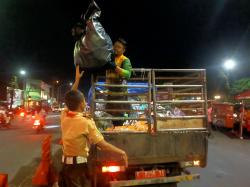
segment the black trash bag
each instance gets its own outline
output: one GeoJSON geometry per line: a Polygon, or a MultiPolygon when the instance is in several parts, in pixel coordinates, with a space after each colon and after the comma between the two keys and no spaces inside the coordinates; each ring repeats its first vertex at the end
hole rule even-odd
{"type": "Polygon", "coordinates": [[[86,25],[85,29],[85,33],[81,38],[81,39],[76,42],[74,52],[74,61],[75,65],[79,65],[83,69],[99,69],[103,67],[112,61],[113,55],[113,45],[111,40],[109,36],[105,31],[101,24],[98,20],[97,18],[100,17],[101,11],[97,4],[93,1],[89,6],[89,7],[84,16],[83,19],[86,25]]]}

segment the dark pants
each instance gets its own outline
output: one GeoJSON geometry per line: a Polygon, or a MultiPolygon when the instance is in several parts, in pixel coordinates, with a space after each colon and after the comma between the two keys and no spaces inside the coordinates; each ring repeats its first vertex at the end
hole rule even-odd
{"type": "Polygon", "coordinates": [[[59,176],[59,183],[58,181],[59,187],[91,187],[91,182],[90,182],[88,170],[87,165],[86,163],[82,164],[63,164],[63,166],[59,176]]]}
{"type": "MultiPolygon", "coordinates": [[[[122,103],[118,104],[108,103],[106,105],[106,109],[119,109],[130,110],[130,105],[128,104],[120,104],[122,103]]],[[[108,96],[108,100],[125,101],[129,100],[128,99],[128,97],[126,96],[108,96]]],[[[110,114],[115,117],[124,117],[125,112],[123,112],[119,111],[116,111],[112,112],[107,112],[110,114]]],[[[114,126],[122,126],[124,122],[123,120],[114,120],[112,121],[114,126]]],[[[130,113],[128,112],[126,112],[126,113],[130,113]]]]}
{"type": "MultiPolygon", "coordinates": [[[[113,93],[122,94],[118,96],[110,95],[108,95],[107,98],[108,101],[128,101],[128,99],[127,92],[128,92],[126,87],[120,88],[122,87],[112,87],[111,89],[110,87],[108,91],[113,93]]],[[[115,104],[117,103],[107,103],[106,105],[106,109],[112,109],[114,110],[119,109],[130,110],[130,104],[121,103],[115,104]]],[[[124,117],[124,114],[129,112],[114,111],[112,112],[107,112],[110,114],[114,117],[124,117]]],[[[112,121],[114,126],[122,126],[124,122],[124,120],[114,120],[112,121]]],[[[112,84],[121,85],[126,83],[123,83],[123,80],[110,80],[110,83],[112,84]]]]}

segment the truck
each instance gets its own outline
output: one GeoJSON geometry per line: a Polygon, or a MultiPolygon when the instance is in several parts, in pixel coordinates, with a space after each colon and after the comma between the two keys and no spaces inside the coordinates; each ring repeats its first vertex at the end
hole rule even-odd
{"type": "Polygon", "coordinates": [[[234,104],[230,103],[221,103],[217,102],[212,104],[212,120],[213,126],[216,130],[216,128],[220,128],[233,129],[236,120],[234,114],[235,116],[234,109],[234,104]]]}
{"type": "Polygon", "coordinates": [[[96,146],[91,147],[89,158],[90,170],[90,174],[92,181],[92,186],[96,187],[147,186],[159,186],[176,187],[179,182],[184,181],[189,181],[200,178],[200,174],[193,174],[187,169],[191,167],[205,167],[207,163],[208,137],[207,110],[206,71],[203,69],[133,69],[133,76],[122,84],[107,84],[105,75],[92,75],[92,93],[91,112],[97,126],[101,131],[106,141],[126,151],[128,158],[128,168],[118,155],[99,150],[96,146]],[[106,103],[121,104],[126,104],[130,105],[130,109],[105,109],[106,103]],[[124,95],[128,95],[128,100],[107,100],[107,95],[124,95]],[[120,87],[127,88],[127,93],[109,92],[109,87],[120,87]],[[111,111],[120,111],[124,112],[124,116],[113,116],[108,113],[111,111]],[[122,126],[112,127],[112,121],[119,120],[124,122],[122,126]]]}

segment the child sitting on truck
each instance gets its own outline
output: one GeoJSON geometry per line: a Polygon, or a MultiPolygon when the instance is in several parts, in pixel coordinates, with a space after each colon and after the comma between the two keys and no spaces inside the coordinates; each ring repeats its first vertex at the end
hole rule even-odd
{"type": "Polygon", "coordinates": [[[102,150],[107,150],[116,153],[121,156],[121,158],[127,167],[127,157],[126,153],[122,150],[112,145],[105,141],[102,135],[95,126],[95,122],[91,118],[87,117],[82,113],[86,105],[85,101],[84,96],[81,92],[77,90],[80,79],[84,73],[82,71],[80,74],[79,65],[76,68],[75,82],[72,88],[72,90],[67,93],[65,97],[65,101],[67,108],[62,112],[61,117],[61,125],[63,148],[63,159],[62,157],[63,166],[59,178],[59,187],[85,187],[90,186],[90,182],[88,176],[87,162],[87,158],[89,153],[89,148],[90,144],[95,144],[102,150]]]}

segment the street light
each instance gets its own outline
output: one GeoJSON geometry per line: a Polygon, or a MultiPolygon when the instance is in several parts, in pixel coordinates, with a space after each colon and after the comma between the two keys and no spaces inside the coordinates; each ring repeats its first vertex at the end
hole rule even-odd
{"type": "Polygon", "coordinates": [[[224,61],[223,66],[224,71],[222,70],[221,72],[225,80],[226,92],[225,96],[226,100],[230,99],[230,95],[231,83],[230,75],[231,71],[232,70],[234,69],[236,65],[236,61],[233,59],[228,59],[224,61]]]}
{"type": "MultiPolygon", "coordinates": [[[[229,59],[225,61],[224,64],[224,69],[227,71],[225,76],[226,78],[226,82],[228,89],[229,91],[230,89],[230,83],[229,74],[229,70],[235,69],[233,68],[236,66],[236,62],[232,59],[229,59]]],[[[240,127],[240,139],[243,139],[243,135],[242,137],[243,131],[243,121],[242,121],[241,120],[240,127]]],[[[244,113],[244,103],[243,105],[243,115],[244,113]]],[[[243,120],[243,117],[242,119],[243,120]]]]}
{"type": "MultiPolygon", "coordinates": [[[[57,81],[53,81],[52,86],[52,96],[53,98],[57,98],[58,100],[58,95],[56,95],[56,90],[58,90],[58,86],[60,82],[59,80],[55,80],[57,81]]],[[[58,91],[57,92],[58,94],[58,91]]]]}
{"type": "Polygon", "coordinates": [[[216,100],[220,100],[221,98],[221,96],[219,95],[215,95],[214,98],[216,100]]]}
{"type": "Polygon", "coordinates": [[[20,70],[20,74],[23,76],[26,75],[26,71],[24,70],[20,70]]]}
{"type": "Polygon", "coordinates": [[[225,61],[223,65],[224,69],[226,70],[230,70],[234,69],[235,65],[236,67],[236,63],[233,59],[229,59],[225,61]]]}
{"type": "MultiPolygon", "coordinates": [[[[57,100],[60,104],[61,98],[61,93],[62,87],[66,88],[66,89],[70,88],[68,87],[73,85],[73,83],[71,82],[67,83],[61,84],[58,84],[57,93],[57,100]]],[[[59,81],[57,82],[59,83],[59,81]]]]}
{"type": "Polygon", "coordinates": [[[23,89],[24,91],[26,86],[24,85],[26,84],[25,81],[26,71],[22,69],[21,69],[19,73],[20,73],[20,74],[23,78],[23,89]]]}
{"type": "MultiPolygon", "coordinates": [[[[19,73],[20,73],[20,74],[23,78],[23,104],[25,107],[26,93],[26,79],[25,81],[26,71],[22,69],[21,69],[19,73]]],[[[29,105],[29,100],[28,103],[29,105]]]]}

